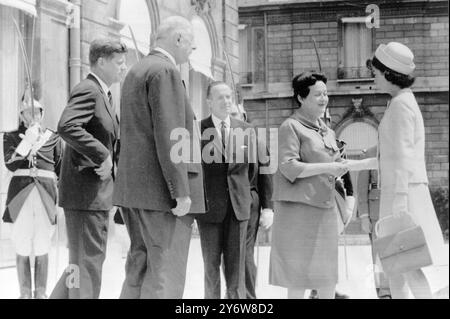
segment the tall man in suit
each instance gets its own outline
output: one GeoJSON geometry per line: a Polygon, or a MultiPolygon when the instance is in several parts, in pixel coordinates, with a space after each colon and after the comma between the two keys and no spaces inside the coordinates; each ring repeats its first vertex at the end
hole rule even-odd
{"type": "Polygon", "coordinates": [[[108,214],[112,207],[112,201],[114,170],[116,159],[119,123],[113,105],[110,89],[111,85],[121,80],[126,70],[125,58],[126,48],[122,43],[106,39],[98,39],[91,42],[89,54],[91,73],[72,90],[69,101],[61,116],[58,126],[58,132],[66,143],[63,159],[59,187],[59,205],[64,208],[67,230],[69,253],[69,266],[52,293],[51,298],[98,298],[101,286],[102,266],[105,258],[108,226],[108,214]]]}
{"type": "Polygon", "coordinates": [[[207,102],[213,115],[201,121],[202,143],[202,160],[205,177],[206,193],[208,205],[208,213],[197,217],[203,256],[205,276],[205,298],[220,299],[220,266],[223,255],[224,271],[227,289],[227,299],[242,299],[246,298],[245,285],[245,259],[247,224],[250,217],[250,209],[252,201],[250,181],[256,172],[253,158],[251,158],[252,148],[256,146],[255,137],[251,125],[230,117],[232,98],[231,90],[225,82],[212,82],[207,89],[207,102]],[[237,129],[245,130],[249,129],[249,134],[238,143],[235,134],[237,129]]]}
{"type": "MultiPolygon", "coordinates": [[[[254,255],[255,245],[259,228],[260,225],[265,229],[269,229],[273,222],[273,202],[271,201],[272,193],[272,175],[260,170],[260,166],[267,166],[271,163],[265,159],[269,158],[269,153],[265,141],[265,136],[257,135],[258,145],[258,150],[265,152],[264,159],[259,156],[257,161],[255,161],[255,168],[257,173],[253,175],[250,181],[252,202],[250,217],[248,222],[246,240],[245,269],[245,277],[246,295],[247,299],[256,299],[256,287],[257,267],[255,263],[254,255]]],[[[231,110],[231,116],[236,119],[243,121],[248,122],[248,117],[242,104],[233,104],[231,110]]]]}
{"type": "MultiPolygon", "coordinates": [[[[358,216],[361,221],[362,232],[368,233],[372,244],[375,238],[375,234],[373,228],[379,218],[380,198],[380,189],[378,186],[378,174],[377,170],[363,170],[358,173],[357,184],[358,206],[358,216]]],[[[391,299],[391,294],[389,286],[389,282],[385,274],[381,271],[376,252],[372,248],[372,257],[374,268],[374,273],[375,285],[377,294],[380,299],[391,299]]],[[[362,154],[362,158],[376,157],[376,149],[372,148],[362,154]]]]}
{"type": "Polygon", "coordinates": [[[205,213],[205,203],[203,185],[203,177],[200,159],[200,136],[194,134],[198,128],[194,123],[195,117],[187,97],[177,65],[187,62],[190,54],[195,47],[192,27],[189,21],[181,17],[173,16],[162,21],[157,32],[155,49],[146,57],[130,69],[123,83],[121,102],[121,156],[118,169],[117,182],[114,192],[114,204],[123,208],[122,215],[130,236],[131,244],[126,263],[126,276],[120,298],[183,298],[188,251],[194,218],[191,213],[205,213]],[[185,154],[187,158],[180,161],[174,158],[172,151],[176,147],[180,134],[189,137],[189,151],[185,154]]]}

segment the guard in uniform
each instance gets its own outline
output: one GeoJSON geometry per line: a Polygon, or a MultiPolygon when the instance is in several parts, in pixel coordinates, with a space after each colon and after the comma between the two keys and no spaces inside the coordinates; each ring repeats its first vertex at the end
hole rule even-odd
{"type": "Polygon", "coordinates": [[[6,166],[13,174],[9,185],[5,211],[3,217],[4,222],[13,223],[11,237],[16,254],[17,271],[20,288],[20,299],[32,299],[32,286],[30,260],[31,255],[35,255],[34,274],[34,298],[45,300],[48,270],[48,254],[50,249],[51,239],[56,223],[56,182],[59,171],[61,151],[61,141],[57,134],[42,128],[41,123],[43,115],[43,108],[38,101],[34,101],[35,109],[32,113],[31,102],[23,102],[21,110],[21,122],[18,130],[4,135],[4,159],[6,166]],[[24,145],[23,141],[30,142],[25,154],[17,150],[24,145]]]}

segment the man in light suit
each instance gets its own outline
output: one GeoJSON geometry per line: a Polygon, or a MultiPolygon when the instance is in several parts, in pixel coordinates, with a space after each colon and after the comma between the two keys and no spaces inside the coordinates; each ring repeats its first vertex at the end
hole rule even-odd
{"type": "MultiPolygon", "coordinates": [[[[377,170],[363,170],[359,172],[357,180],[358,208],[358,216],[361,221],[362,232],[368,233],[372,244],[375,238],[374,227],[379,218],[380,198],[380,189],[378,185],[378,174],[377,170]]],[[[377,294],[380,299],[390,299],[391,295],[389,286],[389,282],[385,274],[381,270],[379,264],[377,261],[377,255],[374,249],[372,249],[372,257],[374,268],[374,277],[377,294]]],[[[368,158],[376,156],[376,149],[373,148],[363,153],[362,158],[368,158]]]]}
{"type": "Polygon", "coordinates": [[[131,244],[126,263],[126,276],[120,298],[169,298],[178,299],[183,297],[188,252],[194,217],[191,213],[205,213],[205,203],[203,185],[203,177],[200,159],[200,135],[195,136],[195,116],[189,103],[177,65],[187,62],[190,54],[195,47],[192,27],[189,21],[181,17],[172,16],[162,21],[157,32],[155,49],[148,55],[130,69],[123,83],[121,101],[121,153],[113,199],[115,205],[122,207],[123,218],[130,236],[131,244]],[[171,156],[177,141],[173,139],[171,134],[189,136],[189,152],[187,160],[178,161],[171,156]]]}
{"type": "Polygon", "coordinates": [[[227,289],[227,299],[245,299],[246,295],[245,286],[245,259],[247,224],[250,217],[250,209],[252,201],[250,181],[256,173],[255,166],[255,159],[251,156],[253,147],[257,147],[254,132],[249,124],[230,117],[232,98],[231,90],[226,83],[218,81],[210,84],[207,90],[207,102],[213,115],[201,121],[202,143],[202,162],[205,179],[205,186],[208,205],[208,213],[197,217],[204,263],[205,281],[205,299],[220,299],[220,264],[223,256],[224,272],[227,289]],[[234,138],[237,129],[245,130],[249,129],[250,134],[239,143],[234,138]]]}
{"type": "Polygon", "coordinates": [[[125,56],[127,49],[122,43],[106,39],[93,40],[90,46],[89,57],[92,72],[72,90],[68,104],[62,114],[58,124],[58,132],[66,143],[60,176],[59,189],[59,205],[64,208],[67,230],[69,253],[69,267],[58,282],[50,298],[99,298],[101,284],[102,266],[105,258],[108,226],[108,214],[112,207],[114,168],[116,160],[119,124],[113,105],[111,93],[109,89],[112,84],[120,81],[126,71],[125,56]]]}

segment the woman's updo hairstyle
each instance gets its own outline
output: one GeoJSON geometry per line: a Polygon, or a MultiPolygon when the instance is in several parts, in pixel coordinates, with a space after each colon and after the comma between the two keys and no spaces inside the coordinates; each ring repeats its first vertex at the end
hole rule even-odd
{"type": "Polygon", "coordinates": [[[395,85],[399,86],[401,89],[411,87],[415,81],[415,77],[397,72],[389,68],[382,63],[374,56],[367,64],[370,69],[374,67],[384,74],[385,79],[395,85]]]}
{"type": "Polygon", "coordinates": [[[322,73],[311,72],[307,71],[300,74],[294,77],[292,81],[292,86],[294,93],[293,98],[301,108],[301,103],[297,97],[299,96],[305,99],[309,95],[310,91],[310,86],[314,86],[317,81],[321,81],[326,84],[327,80],[326,76],[322,73]]]}

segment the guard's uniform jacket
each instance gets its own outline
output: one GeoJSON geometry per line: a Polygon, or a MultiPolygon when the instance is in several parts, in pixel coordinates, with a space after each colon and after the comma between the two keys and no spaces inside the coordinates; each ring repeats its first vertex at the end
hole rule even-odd
{"type": "Polygon", "coordinates": [[[56,206],[57,192],[56,179],[59,173],[61,158],[61,138],[54,132],[43,146],[37,151],[36,155],[8,163],[22,139],[18,135],[25,134],[26,128],[22,123],[18,130],[4,135],[4,159],[6,167],[14,173],[9,185],[6,203],[6,208],[3,217],[3,221],[9,223],[14,223],[26,199],[35,185],[38,190],[50,221],[52,224],[56,224],[56,206]]]}

